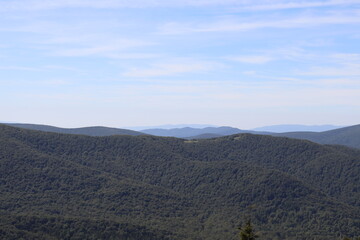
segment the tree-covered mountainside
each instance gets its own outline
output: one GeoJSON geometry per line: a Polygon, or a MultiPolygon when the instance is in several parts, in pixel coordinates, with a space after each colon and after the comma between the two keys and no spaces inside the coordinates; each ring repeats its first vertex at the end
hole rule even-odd
{"type": "Polygon", "coordinates": [[[278,133],[258,131],[246,131],[235,128],[226,127],[208,128],[198,129],[190,128],[168,129],[152,129],[142,131],[148,134],[159,136],[170,136],[183,138],[190,139],[207,139],[225,136],[242,133],[248,133],[264,135],[270,135],[275,136],[286,137],[298,139],[303,139],[322,144],[333,144],[342,145],[354,148],[360,149],[360,125],[356,125],[354,126],[346,127],[328,131],[320,132],[292,132],[278,133]]]}
{"type": "Polygon", "coordinates": [[[145,239],[143,240],[170,240],[170,238],[166,237],[167,233],[163,232],[154,232],[150,231],[144,227],[134,225],[103,220],[74,218],[50,217],[45,216],[9,215],[4,215],[0,217],[1,228],[0,229],[0,239],[13,240],[23,239],[30,240],[75,239],[79,240],[88,239],[111,239],[116,240],[120,239],[133,240],[145,239]]]}
{"type": "Polygon", "coordinates": [[[0,235],[10,239],[106,239],[140,239],[237,239],[237,228],[246,216],[250,216],[261,239],[336,239],[341,236],[358,237],[360,230],[360,151],[340,146],[325,146],[302,140],[247,134],[242,134],[206,140],[189,140],[150,136],[126,136],[94,137],[40,132],[0,125],[0,235]]]}
{"type": "Polygon", "coordinates": [[[139,132],[126,129],[113,128],[97,126],[92,127],[72,128],[61,128],[52,126],[44,125],[32,124],[10,123],[5,124],[7,125],[26,129],[37,130],[47,132],[61,133],[66,134],[75,134],[93,136],[101,136],[124,135],[133,135],[131,136],[143,135],[144,133],[139,132]]]}
{"type": "Polygon", "coordinates": [[[190,127],[170,129],[151,129],[143,130],[140,132],[124,129],[101,127],[90,127],[67,129],[44,125],[30,124],[9,123],[5,125],[34,130],[67,134],[75,134],[93,136],[102,136],[125,135],[137,136],[149,134],[156,136],[162,136],[175,137],[187,139],[208,139],[232,135],[236,134],[245,133],[276,136],[310,140],[310,141],[322,144],[337,144],[360,149],[360,125],[357,125],[343,128],[339,128],[334,130],[321,132],[295,132],[277,133],[258,131],[254,131],[242,130],[237,128],[227,127],[190,128],[190,127]]]}
{"type": "Polygon", "coordinates": [[[312,132],[292,132],[288,133],[274,134],[276,136],[282,136],[299,139],[306,139],[315,142],[323,144],[338,144],[360,149],[360,125],[356,125],[354,126],[346,127],[342,128],[318,133],[312,132]]]}

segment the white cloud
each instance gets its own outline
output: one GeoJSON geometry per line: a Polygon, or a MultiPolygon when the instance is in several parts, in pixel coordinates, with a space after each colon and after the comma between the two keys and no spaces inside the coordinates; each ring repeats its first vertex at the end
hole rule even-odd
{"type": "Polygon", "coordinates": [[[360,2],[359,0],[331,0],[329,1],[299,1],[301,2],[295,1],[279,1],[271,2],[271,4],[269,4],[265,2],[265,4],[260,1],[260,3],[256,3],[252,5],[246,5],[239,8],[239,9],[244,10],[260,11],[273,10],[295,9],[300,8],[304,8],[325,7],[343,5],[355,4],[359,4],[360,2]]]}
{"type": "Polygon", "coordinates": [[[55,65],[48,65],[43,67],[46,69],[53,70],[63,70],[67,71],[80,72],[80,70],[76,68],[72,67],[65,66],[55,65]]]}
{"type": "Polygon", "coordinates": [[[343,88],[360,88],[360,81],[359,79],[339,78],[320,78],[322,79],[317,80],[315,84],[317,84],[320,86],[332,87],[343,88]]]}
{"type": "Polygon", "coordinates": [[[0,66],[0,70],[7,70],[22,71],[43,71],[43,69],[31,67],[15,66],[0,66]]]}
{"type": "Polygon", "coordinates": [[[247,56],[238,56],[226,57],[225,59],[229,60],[243,63],[258,64],[263,64],[271,61],[274,60],[273,58],[268,56],[254,55],[249,55],[247,56]]]}
{"type": "Polygon", "coordinates": [[[352,63],[356,62],[360,63],[360,54],[354,53],[337,53],[332,55],[328,57],[336,62],[343,63],[352,63]]]}
{"type": "Polygon", "coordinates": [[[323,76],[352,77],[360,77],[360,64],[345,64],[341,66],[325,67],[320,66],[311,68],[309,71],[304,72],[300,72],[299,75],[318,76],[323,76]]]}
{"type": "Polygon", "coordinates": [[[9,27],[8,29],[0,29],[0,31],[6,31],[19,32],[32,37],[17,40],[25,46],[32,49],[41,50],[53,56],[64,56],[68,57],[89,56],[98,56],[111,58],[134,59],[152,58],[156,54],[134,53],[125,53],[126,50],[155,45],[155,43],[148,40],[143,40],[138,37],[123,37],[124,34],[121,30],[121,24],[117,25],[111,26],[112,22],[106,21],[97,25],[93,25],[85,20],[77,24],[53,22],[45,22],[29,21],[20,26],[9,27]],[[112,28],[117,29],[117,31],[113,31],[112,28]]]}
{"type": "Polygon", "coordinates": [[[27,0],[25,5],[23,0],[4,1],[4,0],[0,2],[2,11],[17,10],[45,10],[61,8],[101,8],[99,9],[108,8],[133,8],[156,7],[172,7],[195,6],[203,6],[230,5],[243,3],[248,1],[230,0],[195,0],[197,1],[189,0],[104,0],[100,1],[98,0],[27,0]]]}
{"type": "MultiPolygon", "coordinates": [[[[310,68],[310,69],[306,71],[298,72],[299,75],[317,76],[340,77],[345,77],[352,78],[350,77],[360,78],[360,54],[356,53],[334,53],[331,54],[319,56],[316,58],[322,60],[318,66],[314,66],[310,68]]],[[[358,79],[359,85],[360,83],[360,79],[358,79]]]]}
{"type": "Polygon", "coordinates": [[[116,59],[149,59],[158,58],[162,56],[161,54],[142,53],[132,53],[120,52],[118,53],[111,53],[107,54],[108,57],[116,59]]]}
{"type": "Polygon", "coordinates": [[[247,31],[266,28],[309,28],[323,25],[340,24],[356,24],[360,23],[360,13],[357,11],[353,11],[345,14],[331,13],[323,16],[311,15],[303,15],[292,17],[284,17],[280,19],[274,20],[249,21],[245,19],[240,19],[236,17],[220,20],[210,23],[206,22],[206,23],[193,22],[189,23],[181,23],[173,22],[167,23],[160,27],[159,32],[161,34],[180,34],[208,32],[219,32],[242,31],[247,31]]]}
{"type": "Polygon", "coordinates": [[[242,74],[250,76],[252,76],[256,75],[256,71],[248,70],[250,71],[246,71],[242,72],[242,74]]]}
{"type": "Polygon", "coordinates": [[[293,107],[309,107],[334,106],[344,105],[353,106],[360,106],[360,88],[340,88],[326,87],[318,85],[310,85],[306,87],[289,89],[287,85],[283,84],[274,84],[274,82],[263,82],[259,84],[242,84],[236,81],[232,82],[226,82],[218,81],[210,83],[203,83],[200,81],[196,81],[185,84],[174,81],[163,84],[153,84],[146,87],[140,86],[130,86],[120,95],[122,98],[124,93],[127,97],[132,98],[150,106],[170,106],[178,103],[196,109],[202,109],[206,108],[211,109],[231,109],[233,113],[242,108],[270,108],[293,107]],[[139,92],[136,96],[131,94],[135,92],[139,92]]]}
{"type": "Polygon", "coordinates": [[[318,1],[313,1],[305,0],[301,1],[273,0],[270,5],[268,0],[259,0],[255,1],[245,0],[100,0],[29,0],[11,0],[13,1],[0,0],[0,11],[4,11],[21,10],[30,11],[45,10],[61,8],[96,8],[100,9],[119,8],[133,8],[156,7],[182,7],[191,6],[195,7],[212,6],[225,6],[232,7],[232,11],[236,7],[241,10],[275,10],[299,8],[322,7],[343,5],[358,4],[359,0],[340,0],[318,1]]]}
{"type": "MultiPolygon", "coordinates": [[[[72,47],[68,48],[62,47],[57,47],[57,49],[52,51],[52,55],[59,56],[75,57],[82,56],[90,56],[94,55],[99,56],[116,58],[116,56],[121,56],[120,52],[128,49],[143,46],[148,46],[152,44],[150,43],[144,42],[136,40],[123,40],[116,43],[106,43],[106,42],[96,45],[89,47],[74,48],[72,47]]],[[[140,55],[136,56],[140,58],[140,55]]],[[[136,57],[135,55],[131,57],[136,57]]]]}
{"type": "Polygon", "coordinates": [[[171,60],[166,63],[162,63],[154,64],[149,68],[135,68],[131,69],[123,74],[124,76],[131,77],[136,77],[145,78],[150,77],[169,76],[178,75],[186,73],[207,72],[219,68],[220,64],[209,62],[196,61],[192,60],[188,60],[176,61],[171,60]]]}

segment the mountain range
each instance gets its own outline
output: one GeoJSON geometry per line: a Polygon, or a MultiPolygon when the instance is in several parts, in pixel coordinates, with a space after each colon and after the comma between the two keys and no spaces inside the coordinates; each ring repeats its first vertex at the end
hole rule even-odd
{"type": "Polygon", "coordinates": [[[300,132],[298,131],[305,132],[303,131],[310,132],[320,132],[332,130],[344,127],[344,126],[324,125],[310,125],[290,124],[284,124],[280,125],[274,125],[261,127],[252,129],[253,131],[270,132],[278,133],[293,132],[300,132]]]}
{"type": "Polygon", "coordinates": [[[0,219],[1,225],[0,238],[5,239],[173,239],[215,240],[220,239],[237,239],[237,226],[250,217],[261,239],[321,239],[335,239],[341,236],[356,237],[360,231],[360,150],[339,146],[317,144],[310,141],[245,133],[211,139],[192,140],[146,135],[131,136],[123,135],[99,137],[43,132],[0,125],[0,219]]]}
{"type": "Polygon", "coordinates": [[[193,128],[160,129],[152,129],[144,130],[141,132],[148,134],[159,136],[167,136],[190,139],[201,139],[214,138],[232,135],[242,133],[247,133],[263,135],[268,135],[286,137],[290,138],[303,139],[322,144],[333,144],[344,145],[349,147],[360,148],[360,125],[355,125],[353,126],[345,127],[327,131],[319,132],[287,132],[283,133],[267,132],[258,131],[242,130],[237,128],[227,127],[211,127],[199,129],[193,128]]]}
{"type": "Polygon", "coordinates": [[[62,128],[46,125],[33,124],[11,123],[6,123],[6,125],[27,129],[36,130],[47,132],[61,133],[66,134],[75,134],[93,136],[100,136],[123,135],[133,135],[131,136],[143,135],[143,133],[131,130],[125,129],[113,128],[98,126],[89,127],[75,128],[62,128]]]}
{"type": "Polygon", "coordinates": [[[358,148],[360,149],[360,125],[353,125],[355,126],[346,127],[328,131],[320,132],[319,133],[315,132],[292,132],[286,133],[272,134],[270,135],[277,136],[281,136],[290,138],[303,139],[322,144],[333,144],[344,145],[349,147],[358,148]]]}
{"type": "Polygon", "coordinates": [[[195,128],[190,127],[169,129],[147,129],[140,132],[131,130],[115,128],[101,127],[93,127],[75,128],[71,129],[54,127],[53,126],[30,124],[18,124],[10,123],[6,125],[17,127],[48,132],[52,132],[70,134],[76,134],[92,136],[132,135],[130,136],[149,135],[190,139],[207,139],[233,135],[233,134],[246,133],[277,136],[300,139],[303,139],[322,144],[336,144],[356,148],[360,148],[360,125],[356,125],[348,127],[339,128],[332,130],[320,132],[289,132],[281,133],[246,130],[230,127],[217,127],[195,128]]]}
{"type": "Polygon", "coordinates": [[[141,132],[152,135],[159,136],[164,136],[182,138],[197,138],[198,135],[207,134],[214,134],[218,136],[224,136],[241,133],[254,133],[254,131],[242,130],[241,130],[237,128],[229,127],[215,127],[197,128],[185,127],[185,128],[163,129],[146,129],[141,131],[141,132]]]}

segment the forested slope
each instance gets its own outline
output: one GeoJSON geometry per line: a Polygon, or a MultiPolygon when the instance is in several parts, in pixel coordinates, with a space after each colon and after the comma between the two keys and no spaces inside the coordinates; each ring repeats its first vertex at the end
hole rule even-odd
{"type": "Polygon", "coordinates": [[[346,146],[360,149],[360,125],[353,125],[355,126],[346,127],[328,131],[318,133],[314,132],[293,132],[277,134],[273,134],[276,136],[283,136],[293,138],[302,139],[306,139],[315,142],[323,144],[333,144],[344,145],[346,146]]]}
{"type": "Polygon", "coordinates": [[[128,136],[94,137],[37,132],[0,125],[0,210],[3,236],[26,236],[59,239],[101,238],[127,235],[129,239],[236,239],[236,228],[245,216],[251,215],[262,239],[306,239],[314,236],[318,239],[328,239],[343,235],[356,236],[360,231],[359,187],[360,151],[343,147],[325,146],[301,140],[244,134],[206,140],[191,141],[180,139],[149,136],[128,136]]]}

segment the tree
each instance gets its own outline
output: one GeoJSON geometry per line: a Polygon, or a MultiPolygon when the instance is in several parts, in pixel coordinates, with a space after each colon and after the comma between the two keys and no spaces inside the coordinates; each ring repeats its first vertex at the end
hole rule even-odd
{"type": "Polygon", "coordinates": [[[258,234],[257,236],[256,234],[251,223],[251,222],[250,218],[245,224],[243,227],[239,227],[240,233],[239,231],[240,239],[243,240],[256,240],[254,239],[258,238],[258,234]]]}

